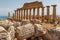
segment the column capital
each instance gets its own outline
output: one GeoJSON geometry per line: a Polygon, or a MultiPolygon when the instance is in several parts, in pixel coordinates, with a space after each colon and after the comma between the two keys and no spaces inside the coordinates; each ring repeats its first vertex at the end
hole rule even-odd
{"type": "Polygon", "coordinates": [[[35,9],[34,7],[33,9],[35,9]]]}
{"type": "Polygon", "coordinates": [[[18,11],[18,10],[19,9],[15,10],[18,11]]]}
{"type": "Polygon", "coordinates": [[[31,8],[28,9],[31,10],[31,8]]]}
{"type": "Polygon", "coordinates": [[[26,10],[28,10],[27,8],[26,10]]]}
{"type": "Polygon", "coordinates": [[[22,8],[19,9],[22,10],[22,8]]]}
{"type": "Polygon", "coordinates": [[[44,8],[46,7],[41,7],[44,8]]]}
{"type": "Polygon", "coordinates": [[[41,7],[36,7],[39,8],[41,7]]]}
{"type": "Polygon", "coordinates": [[[50,6],[54,6],[54,7],[58,5],[52,5],[50,6]]]}
{"type": "Polygon", "coordinates": [[[22,9],[25,10],[27,9],[22,9]]]}
{"type": "Polygon", "coordinates": [[[17,8],[17,10],[20,10],[20,8],[17,8]]]}
{"type": "Polygon", "coordinates": [[[51,6],[47,6],[45,7],[49,7],[51,6]]]}
{"type": "Polygon", "coordinates": [[[16,11],[15,9],[14,11],[16,11]]]}

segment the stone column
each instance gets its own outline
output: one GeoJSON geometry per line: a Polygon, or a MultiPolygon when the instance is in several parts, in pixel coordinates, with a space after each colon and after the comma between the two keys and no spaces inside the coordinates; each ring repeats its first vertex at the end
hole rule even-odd
{"type": "Polygon", "coordinates": [[[53,22],[57,21],[56,20],[56,5],[52,5],[53,7],[53,22]]]}
{"type": "Polygon", "coordinates": [[[20,16],[21,12],[20,14],[20,8],[19,10],[19,22],[21,19],[21,14],[20,16]]]}
{"type": "Polygon", "coordinates": [[[17,10],[17,20],[18,22],[18,18],[19,10],[17,10]]]}
{"type": "Polygon", "coordinates": [[[15,20],[17,20],[17,11],[15,9],[15,20]]]}
{"type": "Polygon", "coordinates": [[[14,12],[13,14],[13,21],[14,19],[14,12]]]}
{"type": "Polygon", "coordinates": [[[25,8],[24,10],[24,20],[25,18],[25,8]]]}
{"type": "Polygon", "coordinates": [[[19,22],[20,14],[20,8],[18,11],[18,20],[19,22]]]}
{"type": "Polygon", "coordinates": [[[40,16],[39,13],[39,8],[37,8],[37,18],[38,20],[40,16]]]}
{"type": "Polygon", "coordinates": [[[16,20],[16,10],[14,13],[14,20],[16,20]]]}
{"type": "Polygon", "coordinates": [[[52,19],[51,18],[51,14],[49,17],[49,21],[50,23],[52,19]]]}
{"type": "Polygon", "coordinates": [[[28,9],[26,9],[26,19],[28,19],[28,9]]]}
{"type": "Polygon", "coordinates": [[[33,8],[33,19],[35,19],[35,8],[33,8]]]}
{"type": "Polygon", "coordinates": [[[17,10],[17,20],[18,22],[18,18],[19,10],[17,10]]]}
{"type": "Polygon", "coordinates": [[[10,12],[8,12],[8,19],[10,16],[10,12]]]}
{"type": "Polygon", "coordinates": [[[49,18],[50,14],[49,16],[50,10],[50,6],[46,6],[47,8],[47,22],[49,22],[49,18]]]}
{"type": "Polygon", "coordinates": [[[30,13],[29,16],[29,20],[31,20],[31,8],[29,12],[30,13]]]}
{"type": "Polygon", "coordinates": [[[22,15],[23,11],[21,8],[21,21],[23,18],[23,13],[22,15]]]}
{"type": "Polygon", "coordinates": [[[46,7],[42,7],[42,22],[44,22],[44,8],[46,7]]]}
{"type": "Polygon", "coordinates": [[[18,11],[16,9],[16,22],[18,18],[18,11]]]}

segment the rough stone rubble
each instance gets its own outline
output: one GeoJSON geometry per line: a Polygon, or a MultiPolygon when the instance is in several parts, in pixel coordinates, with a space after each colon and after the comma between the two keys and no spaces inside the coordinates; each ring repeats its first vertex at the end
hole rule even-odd
{"type": "MultiPolygon", "coordinates": [[[[47,30],[51,31],[50,30],[54,30],[54,31],[57,31],[60,32],[60,26],[56,25],[56,26],[49,27],[48,29],[47,28],[44,28],[44,25],[47,25],[46,27],[49,25],[43,23],[43,24],[32,24],[33,23],[27,22],[27,23],[24,23],[24,21],[21,22],[15,22],[15,21],[12,22],[7,20],[4,21],[0,21],[0,39],[4,39],[4,40],[6,39],[7,40],[9,39],[9,40],[14,40],[15,37],[15,33],[17,33],[17,35],[18,37],[17,38],[23,37],[23,38],[27,38],[33,36],[33,35],[38,35],[39,36],[39,34],[46,34],[47,33],[47,30]],[[23,22],[23,23],[22,22],[23,22]],[[24,24],[23,23],[24,23],[24,24]],[[7,28],[7,29],[6,29],[7,28]]],[[[60,34],[58,35],[59,36],[60,34]]]]}

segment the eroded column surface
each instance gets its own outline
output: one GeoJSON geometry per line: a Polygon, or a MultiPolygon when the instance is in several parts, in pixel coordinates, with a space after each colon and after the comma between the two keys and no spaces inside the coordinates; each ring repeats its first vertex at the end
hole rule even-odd
{"type": "Polygon", "coordinates": [[[19,21],[19,8],[17,11],[17,21],[19,21]]]}
{"type": "Polygon", "coordinates": [[[29,20],[31,20],[31,9],[28,10],[30,10],[29,13],[29,20]]]}
{"type": "Polygon", "coordinates": [[[14,19],[14,12],[13,14],[13,21],[14,19]]]}
{"type": "Polygon", "coordinates": [[[56,20],[56,5],[52,5],[53,7],[53,22],[57,21],[56,20]]]}
{"type": "Polygon", "coordinates": [[[24,10],[24,20],[25,18],[25,8],[24,10]]]}
{"type": "Polygon", "coordinates": [[[46,7],[42,7],[42,22],[44,22],[44,8],[46,7]]]}
{"type": "Polygon", "coordinates": [[[22,15],[23,11],[21,8],[21,21],[23,18],[23,13],[22,15]]]}
{"type": "Polygon", "coordinates": [[[15,20],[17,20],[17,11],[15,9],[15,20]]]}
{"type": "Polygon", "coordinates": [[[17,10],[17,20],[18,22],[18,18],[19,10],[17,10]]]}
{"type": "Polygon", "coordinates": [[[21,14],[20,16],[21,12],[20,14],[20,8],[19,10],[19,22],[21,19],[21,14]]]}
{"type": "Polygon", "coordinates": [[[18,10],[16,10],[16,21],[18,21],[18,10]]]}
{"type": "Polygon", "coordinates": [[[13,15],[14,15],[14,21],[16,17],[15,18],[16,14],[15,11],[13,15]]]}
{"type": "Polygon", "coordinates": [[[35,8],[33,8],[33,19],[35,19],[35,8]]]}
{"type": "Polygon", "coordinates": [[[49,18],[50,14],[49,16],[50,10],[50,6],[46,6],[47,8],[47,22],[49,22],[49,18]]]}
{"type": "Polygon", "coordinates": [[[37,8],[37,19],[40,19],[39,10],[39,8],[37,8]]]}
{"type": "Polygon", "coordinates": [[[26,9],[26,18],[28,21],[28,9],[26,9]]]}
{"type": "Polygon", "coordinates": [[[18,22],[20,18],[20,8],[18,11],[18,22]]]}

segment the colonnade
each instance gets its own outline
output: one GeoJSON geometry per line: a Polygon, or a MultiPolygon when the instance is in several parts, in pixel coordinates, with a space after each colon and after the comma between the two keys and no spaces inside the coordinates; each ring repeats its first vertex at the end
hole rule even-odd
{"type": "MultiPolygon", "coordinates": [[[[39,11],[40,11],[38,7],[37,10],[37,15],[35,15],[35,9],[37,8],[30,8],[29,9],[29,15],[28,13],[28,9],[18,8],[20,9],[15,10],[15,13],[13,15],[13,19],[18,21],[23,20],[29,20],[38,19],[39,20],[40,19],[40,15],[39,11]],[[33,9],[33,15],[32,15],[31,11],[32,13],[32,9],[33,9]]],[[[53,21],[55,22],[56,18],[56,5],[52,5],[53,9],[53,15],[52,13],[53,17],[53,21]]],[[[50,6],[46,6],[47,10],[47,19],[46,19],[48,23],[50,20],[50,6]]],[[[42,8],[41,12],[42,11],[41,21],[43,22],[45,18],[44,17],[44,8],[46,7],[40,7],[42,8]]]]}
{"type": "MultiPolygon", "coordinates": [[[[37,8],[37,14],[36,16],[35,14],[35,10],[36,8],[32,8],[30,9],[20,9],[15,10],[15,12],[13,16],[14,19],[19,21],[20,20],[31,20],[36,19],[40,19],[40,17],[39,8],[37,8]],[[32,14],[32,10],[33,9],[33,16],[32,14]],[[29,10],[29,14],[28,11],[28,10],[29,10]]],[[[44,7],[42,7],[42,16],[44,16],[44,7]]],[[[43,17],[42,20],[44,19],[43,17]]]]}

